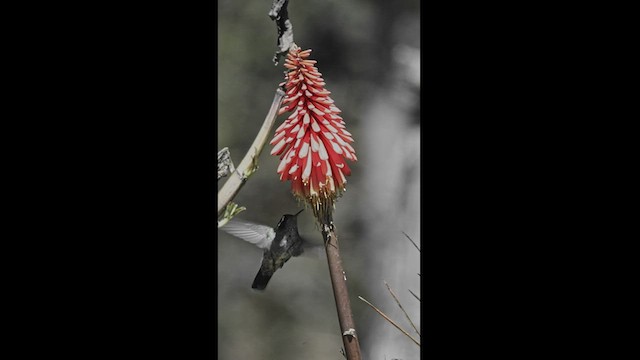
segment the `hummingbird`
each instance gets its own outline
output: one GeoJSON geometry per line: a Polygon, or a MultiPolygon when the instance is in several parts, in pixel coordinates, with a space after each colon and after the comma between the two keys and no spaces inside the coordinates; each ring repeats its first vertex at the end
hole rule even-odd
{"type": "Polygon", "coordinates": [[[282,267],[292,256],[296,257],[302,254],[308,245],[298,233],[297,221],[297,217],[304,209],[294,215],[286,214],[282,216],[275,229],[265,225],[256,224],[251,222],[234,218],[219,229],[255,245],[264,250],[260,268],[252,284],[252,289],[264,290],[276,270],[282,267]]]}

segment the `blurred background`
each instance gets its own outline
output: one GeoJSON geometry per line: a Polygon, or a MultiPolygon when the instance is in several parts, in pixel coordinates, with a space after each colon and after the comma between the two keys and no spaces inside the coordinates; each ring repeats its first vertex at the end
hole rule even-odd
{"type": "MultiPolygon", "coordinates": [[[[303,49],[312,48],[310,59],[315,59],[333,99],[353,137],[358,162],[349,164],[352,170],[344,196],[337,201],[334,218],[346,273],[357,332],[365,359],[418,359],[420,348],[357,298],[362,296],[390,316],[415,338],[419,338],[387,291],[383,281],[387,281],[420,331],[420,303],[408,290],[420,296],[420,253],[401,232],[406,232],[420,247],[420,151],[420,101],[420,37],[419,0],[390,1],[340,0],[308,1],[290,0],[288,7],[295,43],[303,49]]],[[[259,268],[262,250],[218,230],[218,359],[342,359],[342,343],[326,258],[294,257],[277,271],[264,292],[252,291],[251,284],[259,268]]],[[[272,0],[218,1],[218,148],[228,147],[236,167],[253,141],[271,104],[278,84],[284,80],[284,67],[271,61],[276,49],[277,25],[267,16],[272,0]]],[[[291,195],[289,183],[280,182],[276,170],[279,159],[269,154],[272,147],[267,144],[260,157],[258,171],[250,178],[234,201],[248,209],[238,217],[274,227],[283,214],[293,214],[302,208],[291,195]]],[[[310,210],[298,216],[300,234],[312,242],[322,244],[321,233],[316,229],[310,210]]],[[[274,129],[286,119],[284,115],[277,118],[274,129]]]]}

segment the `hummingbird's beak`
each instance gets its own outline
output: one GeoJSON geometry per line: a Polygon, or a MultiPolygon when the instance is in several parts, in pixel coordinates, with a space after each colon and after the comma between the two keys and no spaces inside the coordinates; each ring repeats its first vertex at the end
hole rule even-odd
{"type": "Polygon", "coordinates": [[[304,208],[302,209],[294,215],[292,216],[297,217],[297,215],[301,213],[303,210],[304,212],[304,208]]]}

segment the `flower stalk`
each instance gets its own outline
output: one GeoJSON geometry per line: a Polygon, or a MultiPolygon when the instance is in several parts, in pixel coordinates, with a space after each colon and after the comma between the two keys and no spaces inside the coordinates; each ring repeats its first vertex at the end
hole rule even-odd
{"type": "Polygon", "coordinates": [[[280,162],[277,171],[282,181],[291,181],[292,192],[296,198],[310,206],[324,238],[330,275],[346,357],[350,360],[361,360],[361,355],[346,283],[347,277],[342,265],[337,237],[332,217],[336,202],[345,190],[346,184],[351,171],[345,160],[357,161],[354,148],[350,145],[354,140],[346,129],[345,123],[340,115],[341,111],[331,98],[321,74],[315,66],[316,61],[308,58],[312,50],[302,50],[294,44],[289,49],[284,65],[288,70],[284,82],[280,85],[285,87],[285,98],[278,114],[291,113],[281,126],[276,129],[274,137],[270,143],[273,147],[271,154],[280,156],[280,162]]]}
{"type": "Polygon", "coordinates": [[[347,281],[346,274],[343,268],[339,250],[338,240],[334,226],[324,226],[322,233],[325,240],[325,248],[327,256],[332,286],[338,312],[338,318],[341,330],[344,348],[348,360],[360,360],[361,357],[359,341],[355,332],[355,323],[353,317],[346,281],[347,281]]]}

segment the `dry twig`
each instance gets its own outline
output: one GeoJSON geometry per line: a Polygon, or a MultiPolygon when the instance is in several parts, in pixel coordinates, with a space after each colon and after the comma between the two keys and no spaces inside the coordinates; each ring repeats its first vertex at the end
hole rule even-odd
{"type": "Polygon", "coordinates": [[[407,319],[414,329],[418,335],[418,336],[422,336],[421,335],[417,328],[410,318],[405,310],[402,306],[399,300],[386,281],[383,281],[391,295],[394,299],[407,319]]]}
{"type": "Polygon", "coordinates": [[[366,303],[371,307],[380,315],[386,320],[408,337],[415,343],[420,347],[420,343],[416,340],[403,329],[380,310],[373,305],[369,302],[360,296],[358,296],[360,300],[361,300],[366,303]]]}

